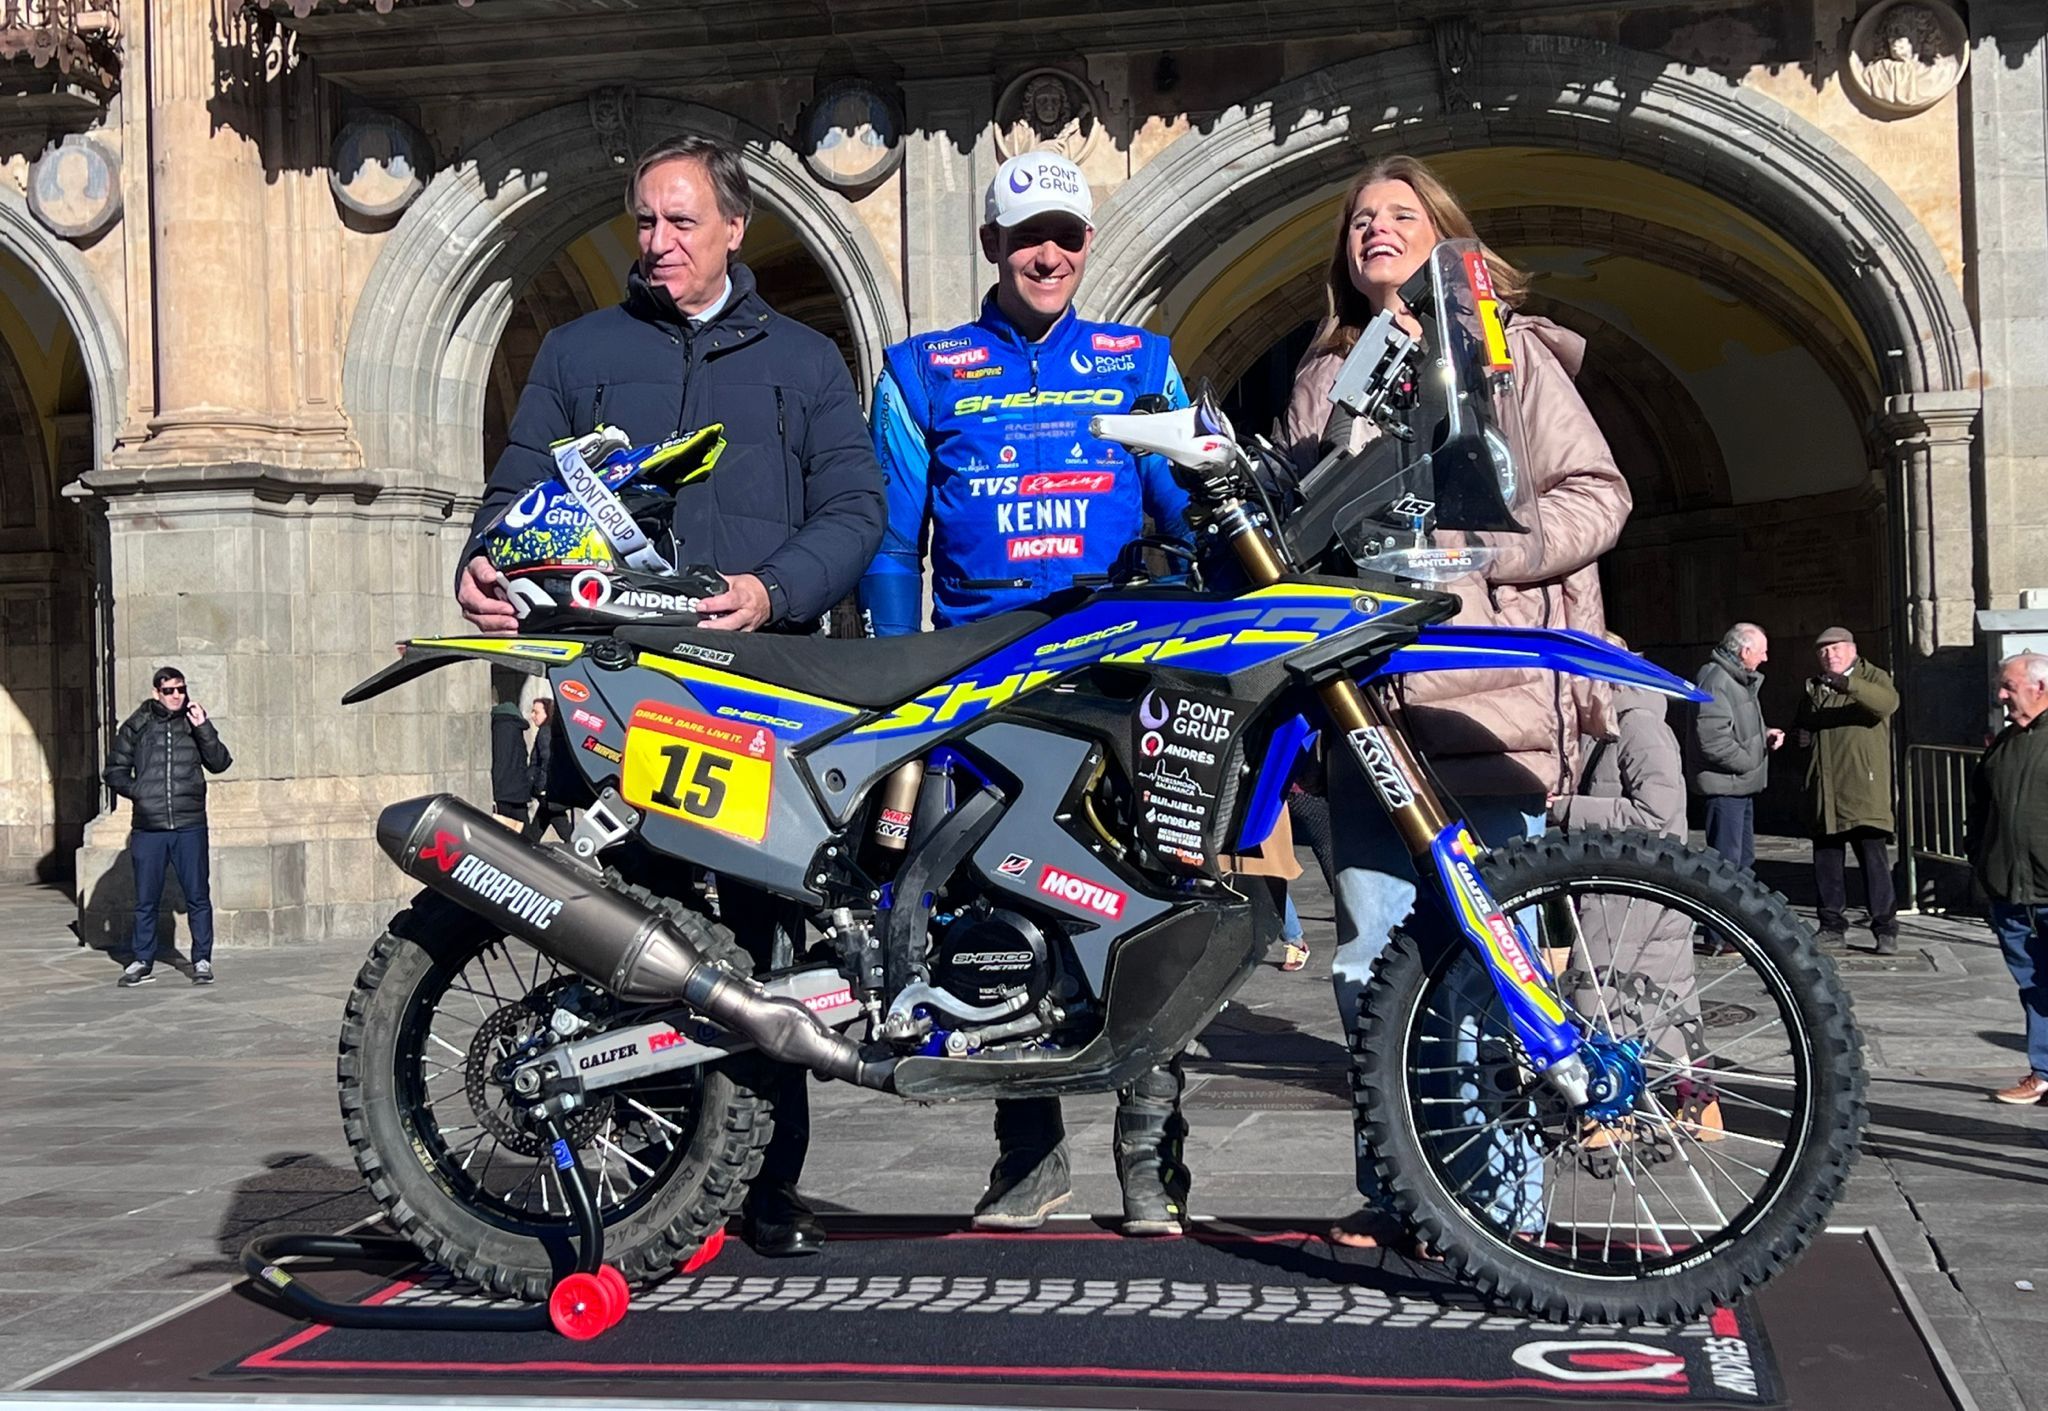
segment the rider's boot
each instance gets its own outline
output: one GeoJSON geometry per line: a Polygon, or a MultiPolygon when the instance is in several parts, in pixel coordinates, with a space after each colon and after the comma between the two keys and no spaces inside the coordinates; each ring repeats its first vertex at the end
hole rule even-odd
{"type": "Polygon", "coordinates": [[[972,1223],[976,1228],[1012,1230],[1037,1228],[1053,1212],[1071,1200],[1070,1170],[1059,1099],[1048,1097],[999,1100],[996,1105],[995,1129],[1000,1155],[990,1173],[989,1184],[975,1208],[972,1223]]]}
{"type": "Polygon", "coordinates": [[[1116,1120],[1115,1161],[1123,1199],[1122,1233],[1131,1236],[1161,1236],[1182,1234],[1192,1176],[1182,1159],[1187,1126],[1179,1108],[1183,1079],[1178,1058],[1170,1065],[1149,1071],[1120,1092],[1116,1120]]]}

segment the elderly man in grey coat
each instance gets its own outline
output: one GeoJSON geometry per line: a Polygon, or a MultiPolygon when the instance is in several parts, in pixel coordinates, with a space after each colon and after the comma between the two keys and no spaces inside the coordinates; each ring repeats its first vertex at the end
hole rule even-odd
{"type": "Polygon", "coordinates": [[[1768,659],[1768,638],[1760,627],[1746,622],[1733,625],[1697,674],[1697,685],[1713,697],[1696,708],[1689,733],[1689,770],[1693,790],[1707,800],[1704,824],[1707,844],[1743,868],[1754,866],[1754,801],[1767,785],[1768,755],[1784,744],[1784,731],[1765,727],[1758,697],[1763,678],[1758,668],[1768,659]]]}

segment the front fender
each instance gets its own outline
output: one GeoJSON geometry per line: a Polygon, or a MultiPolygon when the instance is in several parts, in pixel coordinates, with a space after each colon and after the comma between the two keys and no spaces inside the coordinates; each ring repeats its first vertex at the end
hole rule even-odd
{"type": "Polygon", "coordinates": [[[1684,701],[1701,703],[1711,698],[1690,683],[1633,654],[1591,634],[1571,630],[1528,627],[1436,625],[1419,628],[1414,641],[1393,651],[1367,679],[1418,673],[1464,670],[1541,669],[1636,687],[1684,701]]]}

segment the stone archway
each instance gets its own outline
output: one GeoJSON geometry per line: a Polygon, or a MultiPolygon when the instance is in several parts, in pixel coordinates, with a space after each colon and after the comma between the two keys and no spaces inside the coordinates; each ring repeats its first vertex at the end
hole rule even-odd
{"type": "Polygon", "coordinates": [[[0,490],[0,634],[8,648],[0,680],[0,751],[11,751],[14,768],[0,774],[0,878],[68,881],[87,826],[100,809],[109,680],[105,524],[62,493],[69,482],[103,462],[121,419],[125,396],[125,358],[118,325],[76,252],[36,223],[17,192],[0,188],[0,258],[17,290],[0,324],[0,475],[9,483],[0,490]],[[55,330],[39,341],[35,328],[55,330]]]}
{"type": "MultiPolygon", "coordinates": [[[[462,162],[440,172],[390,235],[368,279],[352,323],[344,369],[346,402],[368,464],[468,495],[481,483],[477,462],[488,370],[518,292],[568,243],[617,208],[624,159],[608,152],[583,104],[566,104],[517,122],[471,150],[462,162]]],[[[697,130],[732,142],[741,152],[758,201],[798,231],[845,308],[859,356],[858,377],[872,382],[883,346],[905,335],[903,316],[879,248],[844,199],[816,185],[792,149],[730,115],[696,104],[642,96],[636,126],[645,135],[697,130]]]]}
{"type": "Polygon", "coordinates": [[[1896,633],[1898,667],[1916,672],[1916,733],[1933,739],[1940,702],[1980,696],[1972,618],[1984,554],[1971,491],[1972,451],[1982,393],[1975,327],[1961,291],[1930,236],[1889,187],[1840,144],[1785,107],[1709,73],[1598,41],[1553,35],[1493,35],[1463,78],[1473,105],[1447,110],[1433,48],[1424,45],[1362,57],[1277,86],[1174,142],[1100,210],[1086,302],[1091,315],[1133,322],[1173,321],[1175,299],[1243,249],[1229,235],[1301,210],[1347,179],[1369,155],[1399,150],[1425,157],[1510,146],[1604,157],[1666,172],[1770,230],[1820,277],[1874,355],[1866,377],[1839,360],[1837,386],[1862,382],[1850,410],[1871,428],[1869,451],[1886,478],[1868,496],[1884,513],[1892,596],[1869,610],[1896,633]]]}
{"type": "Polygon", "coordinates": [[[1095,316],[1141,323],[1215,250],[1219,215],[1241,226],[1252,215],[1308,199],[1349,176],[1371,152],[1402,150],[1424,157],[1461,148],[1520,145],[1574,149],[1651,164],[1682,162],[1685,180],[1772,225],[1840,291],[1877,349],[1901,349],[1884,394],[1974,393],[1978,364],[1973,322],[1929,235],[1882,182],[1842,146],[1774,101],[1664,59],[1592,40],[1544,35],[1489,36],[1482,42],[1472,111],[1445,111],[1433,49],[1419,45],[1349,61],[1278,86],[1170,146],[1106,203],[1099,216],[1086,303],[1095,316]]]}

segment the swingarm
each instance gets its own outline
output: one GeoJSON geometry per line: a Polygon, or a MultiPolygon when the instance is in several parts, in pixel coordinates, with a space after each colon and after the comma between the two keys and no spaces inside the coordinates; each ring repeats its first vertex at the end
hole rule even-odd
{"type": "MultiPolygon", "coordinates": [[[[654,1075],[710,1063],[756,1047],[753,1041],[711,1021],[679,1009],[637,1025],[593,1032],[537,1051],[508,1065],[506,1073],[514,1091],[527,1099],[561,1089],[569,1079],[586,1094],[654,1075]]],[[[844,978],[831,969],[818,968],[782,976],[762,984],[765,996],[798,1001],[822,1024],[834,1029],[866,1015],[844,978]]],[[[554,1032],[575,1033],[582,1020],[566,1009],[557,1011],[550,1024],[554,1032]]]]}

